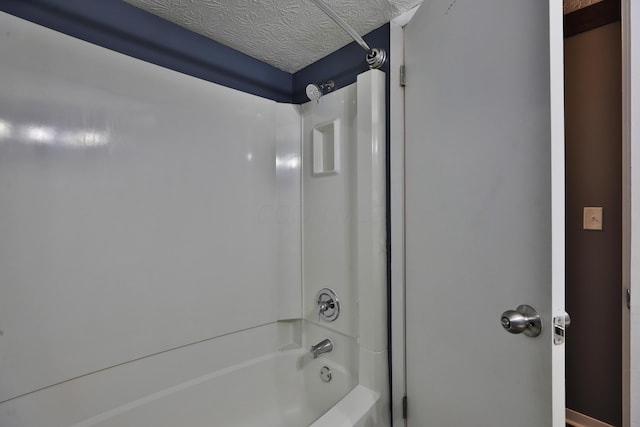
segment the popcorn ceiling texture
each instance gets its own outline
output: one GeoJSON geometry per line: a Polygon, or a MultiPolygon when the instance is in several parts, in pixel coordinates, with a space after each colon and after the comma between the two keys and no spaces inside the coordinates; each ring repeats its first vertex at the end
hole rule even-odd
{"type": "MultiPolygon", "coordinates": [[[[239,51],[289,73],[295,72],[349,43],[353,40],[309,0],[124,0],[131,4],[239,51]]],[[[328,5],[362,36],[422,2],[422,0],[324,0],[328,5]]]]}
{"type": "Polygon", "coordinates": [[[564,0],[563,9],[564,7],[564,14],[567,14],[599,2],[604,0],[564,0]]]}
{"type": "MultiPolygon", "coordinates": [[[[133,5],[214,40],[289,73],[293,73],[318,60],[353,40],[309,0],[124,0],[133,5]]],[[[324,0],[328,5],[361,35],[368,33],[399,15],[420,4],[423,0],[324,0]]],[[[564,14],[569,13],[603,0],[564,0],[564,14]]]]}

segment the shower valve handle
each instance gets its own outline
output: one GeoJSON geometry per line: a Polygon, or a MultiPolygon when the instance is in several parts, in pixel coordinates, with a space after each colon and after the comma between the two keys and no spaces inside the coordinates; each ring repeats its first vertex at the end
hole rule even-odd
{"type": "Polygon", "coordinates": [[[318,311],[318,320],[333,321],[338,317],[340,310],[340,302],[336,292],[328,288],[322,288],[316,296],[316,303],[318,311]]]}
{"type": "Polygon", "coordinates": [[[320,315],[321,314],[325,312],[330,309],[335,308],[335,304],[333,300],[331,299],[330,299],[326,301],[318,301],[319,311],[320,315]]]}

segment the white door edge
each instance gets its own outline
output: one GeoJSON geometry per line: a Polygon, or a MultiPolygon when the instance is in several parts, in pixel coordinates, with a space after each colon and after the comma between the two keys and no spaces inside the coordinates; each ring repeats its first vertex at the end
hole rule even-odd
{"type": "MultiPolygon", "coordinates": [[[[631,51],[631,0],[622,0],[621,5],[622,59],[622,198],[622,256],[623,260],[622,271],[622,292],[631,291],[632,284],[631,277],[632,211],[632,172],[631,129],[632,125],[631,104],[631,82],[632,78],[631,51]]],[[[631,374],[631,316],[630,309],[625,305],[622,310],[623,315],[622,324],[622,351],[623,355],[622,372],[622,427],[631,427],[631,385],[632,381],[631,374]]]]}
{"type": "Polygon", "coordinates": [[[629,422],[632,427],[640,426],[640,315],[636,301],[640,292],[640,264],[637,260],[640,253],[640,76],[640,30],[640,4],[634,0],[624,0],[623,5],[623,47],[628,57],[624,68],[628,74],[628,100],[626,106],[628,110],[628,141],[630,176],[629,202],[630,206],[630,225],[629,248],[630,252],[629,283],[632,294],[629,331],[630,346],[629,397],[629,422]]]}
{"type": "MultiPolygon", "coordinates": [[[[551,210],[552,220],[552,317],[563,316],[565,312],[565,177],[564,136],[564,97],[563,8],[562,0],[549,0],[549,9],[550,79],[551,148],[552,198],[551,210]]],[[[552,348],[552,377],[553,427],[565,427],[565,344],[555,346],[551,342],[552,348]]]]}

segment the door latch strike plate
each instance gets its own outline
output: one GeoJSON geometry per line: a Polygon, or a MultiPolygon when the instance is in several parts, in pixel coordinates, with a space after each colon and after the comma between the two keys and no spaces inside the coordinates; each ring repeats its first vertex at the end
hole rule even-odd
{"type": "Polygon", "coordinates": [[[553,318],[554,342],[555,345],[560,345],[565,342],[565,338],[566,328],[570,325],[571,321],[570,317],[567,312],[562,316],[558,316],[553,318]]]}
{"type": "Polygon", "coordinates": [[[563,344],[565,340],[565,331],[564,318],[561,316],[554,318],[554,344],[559,345],[563,344]]]}

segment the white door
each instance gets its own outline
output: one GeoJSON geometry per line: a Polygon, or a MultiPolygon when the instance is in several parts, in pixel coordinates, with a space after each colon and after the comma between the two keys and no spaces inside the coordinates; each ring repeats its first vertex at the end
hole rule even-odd
{"type": "Polygon", "coordinates": [[[564,427],[564,345],[554,345],[553,317],[564,314],[564,201],[562,27],[561,0],[426,0],[405,30],[406,100],[406,348],[408,419],[409,427],[564,427]],[[539,312],[544,326],[537,338],[508,333],[501,324],[501,314],[525,303],[539,312]]]}

